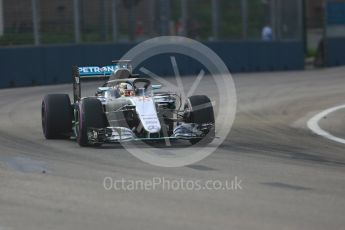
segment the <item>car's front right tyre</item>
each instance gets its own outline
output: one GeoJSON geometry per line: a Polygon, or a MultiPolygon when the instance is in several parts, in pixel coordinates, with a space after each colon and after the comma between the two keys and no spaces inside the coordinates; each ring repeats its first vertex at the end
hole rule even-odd
{"type": "MultiPolygon", "coordinates": [[[[106,116],[103,110],[103,106],[101,102],[96,98],[85,98],[80,101],[78,110],[77,127],[77,141],[80,146],[90,146],[87,133],[89,128],[103,128],[107,127],[107,121],[106,116]]],[[[98,146],[101,144],[94,144],[94,146],[98,146]]]]}
{"type": "Polygon", "coordinates": [[[69,97],[67,94],[47,94],[42,101],[41,112],[42,128],[44,135],[46,139],[63,139],[71,137],[72,127],[72,122],[73,112],[69,97]]]}

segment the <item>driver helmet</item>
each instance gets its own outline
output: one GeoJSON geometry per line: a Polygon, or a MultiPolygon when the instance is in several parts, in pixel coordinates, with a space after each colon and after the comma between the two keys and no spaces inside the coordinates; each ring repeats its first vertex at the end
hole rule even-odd
{"type": "Polygon", "coordinates": [[[127,91],[131,91],[133,90],[132,86],[128,83],[122,82],[124,83],[120,83],[118,86],[118,92],[120,96],[125,96],[125,95],[127,91]]]}

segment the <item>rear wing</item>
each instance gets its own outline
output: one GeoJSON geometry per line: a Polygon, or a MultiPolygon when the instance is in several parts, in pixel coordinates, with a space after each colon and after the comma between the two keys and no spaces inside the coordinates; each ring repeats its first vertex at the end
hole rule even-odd
{"type": "Polygon", "coordinates": [[[114,65],[110,65],[112,66],[106,66],[102,67],[94,66],[78,67],[79,73],[80,78],[88,79],[93,78],[95,79],[100,78],[105,78],[110,76],[118,67],[114,65]]]}
{"type": "Polygon", "coordinates": [[[74,103],[75,103],[81,99],[81,81],[84,80],[108,79],[111,75],[118,67],[116,65],[112,65],[110,66],[99,67],[97,66],[87,66],[83,67],[73,66],[72,69],[73,92],[74,103]]]}
{"type": "Polygon", "coordinates": [[[115,60],[117,61],[112,61],[114,65],[102,66],[104,67],[92,66],[85,66],[83,67],[73,66],[72,69],[73,93],[74,103],[80,100],[81,98],[81,81],[84,80],[98,80],[96,79],[103,80],[107,80],[112,76],[115,71],[120,72],[116,70],[123,69],[129,70],[129,74],[133,73],[132,72],[132,68],[130,64],[130,60],[115,60]]]}

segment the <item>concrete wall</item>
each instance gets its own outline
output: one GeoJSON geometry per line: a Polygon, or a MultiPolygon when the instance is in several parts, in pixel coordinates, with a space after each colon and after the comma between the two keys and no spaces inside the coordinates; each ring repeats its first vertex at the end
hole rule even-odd
{"type": "MultiPolygon", "coordinates": [[[[38,47],[6,48],[0,48],[0,61],[1,75],[0,88],[23,86],[53,84],[71,82],[71,65],[103,65],[110,64],[111,60],[118,59],[136,44],[96,44],[88,45],[84,45],[46,46],[38,47]]],[[[221,57],[231,72],[241,72],[281,70],[295,70],[304,68],[304,63],[303,44],[299,42],[217,42],[212,43],[205,43],[221,57]]],[[[158,57],[146,62],[148,69],[161,76],[173,74],[170,64],[169,59],[165,60],[161,58],[158,57]]],[[[201,66],[189,58],[181,57],[180,61],[177,59],[181,74],[194,74],[200,71],[201,66]]]]}

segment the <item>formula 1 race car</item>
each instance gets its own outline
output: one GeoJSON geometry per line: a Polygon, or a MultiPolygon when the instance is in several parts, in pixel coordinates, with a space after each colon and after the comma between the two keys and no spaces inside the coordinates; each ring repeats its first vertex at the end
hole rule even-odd
{"type": "Polygon", "coordinates": [[[104,143],[116,143],[126,141],[140,141],[181,139],[189,140],[191,144],[202,143],[209,143],[215,138],[215,123],[213,107],[209,98],[204,95],[197,95],[187,98],[183,107],[181,96],[176,93],[159,91],[162,85],[152,85],[150,80],[133,73],[130,61],[121,60],[113,61],[113,65],[102,67],[91,66],[81,67],[74,66],[72,70],[74,103],[70,102],[69,94],[48,94],[43,99],[41,112],[43,133],[47,139],[61,139],[74,137],[81,146],[99,146],[104,143]],[[81,81],[87,79],[105,79],[105,83],[97,89],[95,96],[81,97],[81,81]]]}

